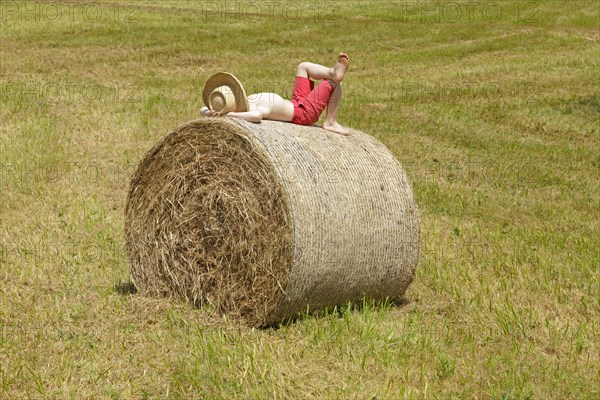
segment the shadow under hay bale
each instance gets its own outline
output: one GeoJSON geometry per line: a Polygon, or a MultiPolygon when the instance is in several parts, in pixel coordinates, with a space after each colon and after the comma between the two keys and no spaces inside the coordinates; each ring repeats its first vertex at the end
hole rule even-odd
{"type": "Polygon", "coordinates": [[[316,128],[271,121],[255,124],[229,118],[195,120],[179,127],[154,146],[140,163],[132,179],[126,205],[125,238],[133,283],[142,295],[182,297],[200,307],[207,306],[242,319],[252,326],[264,326],[292,318],[308,309],[317,310],[366,297],[373,299],[397,298],[402,295],[414,277],[419,254],[419,227],[418,212],[408,180],[402,168],[385,146],[369,135],[356,131],[347,138],[316,128]]]}

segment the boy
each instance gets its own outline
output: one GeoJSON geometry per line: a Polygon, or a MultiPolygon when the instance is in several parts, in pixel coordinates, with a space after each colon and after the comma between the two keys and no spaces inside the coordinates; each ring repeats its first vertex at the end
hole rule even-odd
{"type": "MultiPolygon", "coordinates": [[[[301,62],[297,68],[292,98],[291,102],[274,93],[259,93],[248,96],[247,107],[237,107],[234,111],[222,113],[222,109],[217,110],[216,107],[203,107],[200,111],[204,116],[213,117],[224,115],[245,119],[250,122],[259,122],[263,119],[275,120],[295,123],[302,125],[312,125],[318,120],[325,107],[327,108],[323,129],[347,136],[351,133],[348,128],[342,126],[336,121],[338,108],[342,93],[341,84],[349,64],[349,59],[346,53],[340,53],[336,63],[331,69],[321,65],[308,62],[301,62]],[[312,79],[323,81],[315,88],[312,79]]],[[[240,83],[240,90],[236,90],[237,93],[244,93],[240,83]]],[[[209,102],[205,96],[205,103],[210,106],[209,102]]]]}

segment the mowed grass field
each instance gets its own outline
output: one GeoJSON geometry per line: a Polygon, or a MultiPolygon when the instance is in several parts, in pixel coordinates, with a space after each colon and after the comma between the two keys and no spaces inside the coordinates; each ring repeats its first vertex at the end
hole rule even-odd
{"type": "Polygon", "coordinates": [[[446,2],[423,1],[231,2],[170,1],[18,2],[1,0],[0,33],[1,66],[0,207],[0,399],[600,399],[600,127],[600,7],[596,1],[446,2]],[[215,71],[230,71],[240,78],[249,92],[273,91],[289,98],[296,65],[305,60],[331,65],[339,51],[348,51],[352,64],[345,80],[339,122],[369,133],[386,144],[405,168],[412,183],[422,219],[422,248],[417,277],[401,302],[346,306],[273,329],[254,330],[175,300],[149,299],[134,293],[123,248],[124,207],[130,177],[142,155],[173,128],[198,116],[203,84],[215,71]]]}

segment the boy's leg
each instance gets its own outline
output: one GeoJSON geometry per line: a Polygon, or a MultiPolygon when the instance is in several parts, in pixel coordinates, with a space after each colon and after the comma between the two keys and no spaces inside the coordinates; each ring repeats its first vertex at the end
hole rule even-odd
{"type": "Polygon", "coordinates": [[[303,106],[306,111],[307,120],[309,125],[316,122],[323,111],[327,108],[326,117],[323,126],[324,129],[345,135],[350,133],[349,129],[343,127],[336,121],[338,108],[342,93],[341,83],[330,80],[324,80],[304,99],[303,106]]]}
{"type": "Polygon", "coordinates": [[[325,122],[332,123],[336,121],[338,108],[342,93],[342,83],[338,83],[334,85],[334,89],[328,101],[327,106],[325,118],[325,122]]]}
{"type": "Polygon", "coordinates": [[[338,60],[334,66],[330,68],[317,64],[309,62],[303,62],[298,65],[296,76],[300,76],[317,80],[329,79],[338,82],[342,81],[349,63],[348,56],[344,53],[340,53],[338,60]]]}
{"type": "Polygon", "coordinates": [[[330,131],[347,136],[350,135],[350,130],[344,127],[337,122],[337,113],[342,93],[342,86],[341,82],[336,83],[333,91],[330,97],[327,105],[327,109],[325,119],[323,124],[323,128],[330,131]]]}

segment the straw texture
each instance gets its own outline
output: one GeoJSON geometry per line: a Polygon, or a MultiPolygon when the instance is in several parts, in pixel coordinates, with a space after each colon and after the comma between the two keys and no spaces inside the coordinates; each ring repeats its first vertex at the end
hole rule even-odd
{"type": "Polygon", "coordinates": [[[419,219],[411,188],[403,169],[384,145],[369,135],[356,131],[348,138],[316,128],[271,121],[254,124],[231,118],[202,118],[180,126],[153,147],[140,163],[132,179],[126,205],[125,238],[133,282],[141,294],[183,297],[197,306],[208,306],[243,319],[250,325],[265,326],[292,318],[308,309],[315,310],[367,297],[375,299],[396,298],[402,295],[414,277],[419,254],[419,219]]]}

